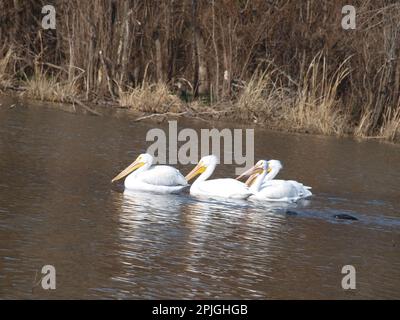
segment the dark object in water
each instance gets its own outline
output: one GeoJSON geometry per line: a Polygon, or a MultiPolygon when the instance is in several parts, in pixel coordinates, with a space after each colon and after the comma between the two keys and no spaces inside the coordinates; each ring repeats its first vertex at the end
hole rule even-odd
{"type": "Polygon", "coordinates": [[[359,220],[355,217],[348,214],[335,214],[334,217],[335,219],[348,220],[352,220],[356,221],[359,220]]]}
{"type": "Polygon", "coordinates": [[[285,214],[286,213],[288,215],[297,215],[297,212],[289,210],[286,210],[285,214]]]}

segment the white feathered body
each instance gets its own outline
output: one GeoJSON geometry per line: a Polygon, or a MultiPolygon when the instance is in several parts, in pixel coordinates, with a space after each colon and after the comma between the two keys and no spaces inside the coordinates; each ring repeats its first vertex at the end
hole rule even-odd
{"type": "Polygon", "coordinates": [[[208,180],[202,181],[195,181],[192,185],[190,189],[190,194],[196,196],[202,196],[223,198],[240,199],[246,199],[253,194],[245,184],[234,179],[228,178],[221,178],[219,179],[208,180]]]}
{"type": "Polygon", "coordinates": [[[148,169],[144,171],[139,172],[134,172],[127,176],[124,183],[125,187],[129,191],[138,191],[160,193],[167,194],[174,193],[178,193],[188,186],[188,184],[183,175],[176,169],[170,166],[162,165],[158,165],[156,166],[152,166],[148,169]]]}
{"type": "Polygon", "coordinates": [[[264,180],[259,191],[254,193],[250,198],[251,199],[270,201],[287,202],[294,202],[312,195],[312,192],[310,191],[311,187],[305,186],[303,184],[293,180],[264,180]]]}

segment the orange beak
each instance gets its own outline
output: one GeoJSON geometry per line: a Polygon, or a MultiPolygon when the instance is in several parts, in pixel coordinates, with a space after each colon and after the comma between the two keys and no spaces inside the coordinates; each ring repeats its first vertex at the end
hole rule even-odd
{"type": "Polygon", "coordinates": [[[202,173],[206,170],[206,168],[201,162],[197,164],[192,171],[187,174],[185,178],[188,182],[196,176],[202,173]]]}
{"type": "Polygon", "coordinates": [[[136,159],[133,163],[126,168],[115,177],[111,180],[111,184],[112,183],[121,179],[125,177],[135,170],[143,166],[145,163],[138,159],[136,159]]]}

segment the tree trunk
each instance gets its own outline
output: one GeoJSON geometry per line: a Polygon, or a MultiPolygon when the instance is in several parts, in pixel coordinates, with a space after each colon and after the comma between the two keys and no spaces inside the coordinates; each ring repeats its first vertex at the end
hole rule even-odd
{"type": "Polygon", "coordinates": [[[198,65],[198,95],[200,96],[204,96],[208,95],[209,91],[209,87],[207,73],[207,68],[206,57],[204,41],[202,36],[200,32],[196,32],[196,45],[197,49],[198,65]]]}

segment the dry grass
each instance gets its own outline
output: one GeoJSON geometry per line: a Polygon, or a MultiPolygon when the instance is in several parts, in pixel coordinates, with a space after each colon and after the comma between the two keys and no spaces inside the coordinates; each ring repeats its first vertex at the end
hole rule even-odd
{"type": "Polygon", "coordinates": [[[13,52],[12,48],[9,48],[9,49],[6,53],[3,58],[0,58],[0,89],[2,88],[6,88],[12,85],[13,81],[13,77],[12,73],[8,70],[12,60],[13,56],[13,52]]]}
{"type": "Polygon", "coordinates": [[[400,110],[398,107],[396,111],[391,111],[394,109],[389,109],[389,111],[385,114],[383,123],[380,129],[379,136],[385,140],[394,141],[398,140],[400,137],[400,110]]]}
{"type": "Polygon", "coordinates": [[[383,139],[389,141],[398,141],[400,138],[400,109],[397,108],[397,110],[389,109],[387,111],[384,115],[382,124],[380,126],[379,131],[371,135],[370,131],[373,121],[374,112],[371,110],[364,112],[361,118],[360,122],[357,126],[354,131],[354,136],[361,138],[368,138],[383,139]]]}
{"type": "Polygon", "coordinates": [[[267,122],[271,125],[279,127],[279,122],[285,121],[285,117],[293,101],[292,95],[291,95],[289,90],[273,81],[273,76],[276,70],[269,68],[262,73],[255,72],[243,89],[237,101],[237,117],[246,120],[250,120],[256,122],[267,122]]]}
{"type": "Polygon", "coordinates": [[[354,131],[354,136],[362,138],[373,138],[382,139],[390,141],[398,141],[400,137],[400,108],[388,108],[383,117],[382,123],[379,128],[379,132],[375,132],[371,136],[370,131],[373,122],[374,112],[371,108],[367,108],[367,111],[364,111],[361,117],[360,123],[357,126],[354,131]]]}
{"type": "MultiPolygon", "coordinates": [[[[239,94],[237,100],[234,104],[235,116],[242,121],[252,121],[260,123],[266,123],[269,127],[282,130],[308,132],[331,135],[343,135],[351,132],[358,137],[370,137],[369,132],[373,118],[373,111],[363,111],[359,123],[355,125],[351,123],[350,113],[345,113],[341,102],[338,98],[338,87],[349,73],[345,60],[336,70],[329,72],[325,57],[320,52],[305,70],[300,84],[293,82],[288,86],[288,77],[280,70],[269,66],[263,71],[256,71],[239,94]],[[282,77],[276,77],[279,72],[282,77]]],[[[148,113],[164,114],[181,112],[187,110],[187,106],[178,96],[171,92],[167,84],[159,82],[152,84],[144,82],[140,86],[126,90],[119,89],[118,103],[120,107],[148,113]]],[[[24,89],[22,95],[34,99],[53,102],[74,102],[81,92],[77,84],[78,76],[69,82],[62,79],[62,72],[48,76],[42,68],[36,67],[33,78],[26,77],[22,85],[24,89]]],[[[400,108],[390,108],[384,115],[383,123],[374,137],[392,141],[398,139],[400,126],[400,108]]],[[[1,69],[7,64],[4,60],[10,61],[11,52],[0,63],[1,69]]],[[[193,101],[191,105],[192,109],[202,109],[197,107],[198,101],[193,101]]]]}
{"type": "Polygon", "coordinates": [[[64,81],[60,80],[60,75],[52,76],[47,76],[47,74],[40,69],[37,69],[33,77],[29,78],[25,75],[25,80],[22,85],[24,89],[23,96],[43,101],[56,102],[71,102],[78,96],[79,92],[78,88],[75,81],[64,81]]]}
{"type": "Polygon", "coordinates": [[[327,69],[327,65],[323,56],[320,52],[312,61],[308,68],[304,73],[301,85],[297,84],[297,90],[289,89],[282,81],[278,82],[273,80],[277,70],[268,69],[261,74],[255,73],[243,90],[237,102],[238,116],[256,122],[265,122],[274,127],[299,131],[308,131],[317,133],[341,135],[349,132],[349,115],[344,113],[337,96],[338,86],[348,74],[348,70],[345,66],[346,60],[341,64],[337,70],[330,74],[327,69]]]}
{"type": "Polygon", "coordinates": [[[328,68],[325,57],[319,53],[312,61],[307,70],[303,78],[302,84],[295,105],[290,114],[293,126],[298,129],[304,129],[319,133],[341,135],[349,132],[349,115],[344,112],[337,95],[338,88],[341,83],[349,73],[349,69],[345,67],[347,60],[340,64],[338,68],[330,74],[328,68]]]}
{"type": "Polygon", "coordinates": [[[373,119],[373,111],[369,108],[367,108],[362,114],[360,120],[358,124],[355,128],[354,131],[354,136],[359,137],[363,138],[368,137],[368,135],[373,119]]]}
{"type": "Polygon", "coordinates": [[[122,107],[144,112],[153,113],[180,112],[183,108],[183,103],[177,96],[171,93],[168,87],[165,83],[161,83],[151,84],[143,83],[141,87],[132,88],[126,91],[120,89],[118,103],[122,107]]]}

